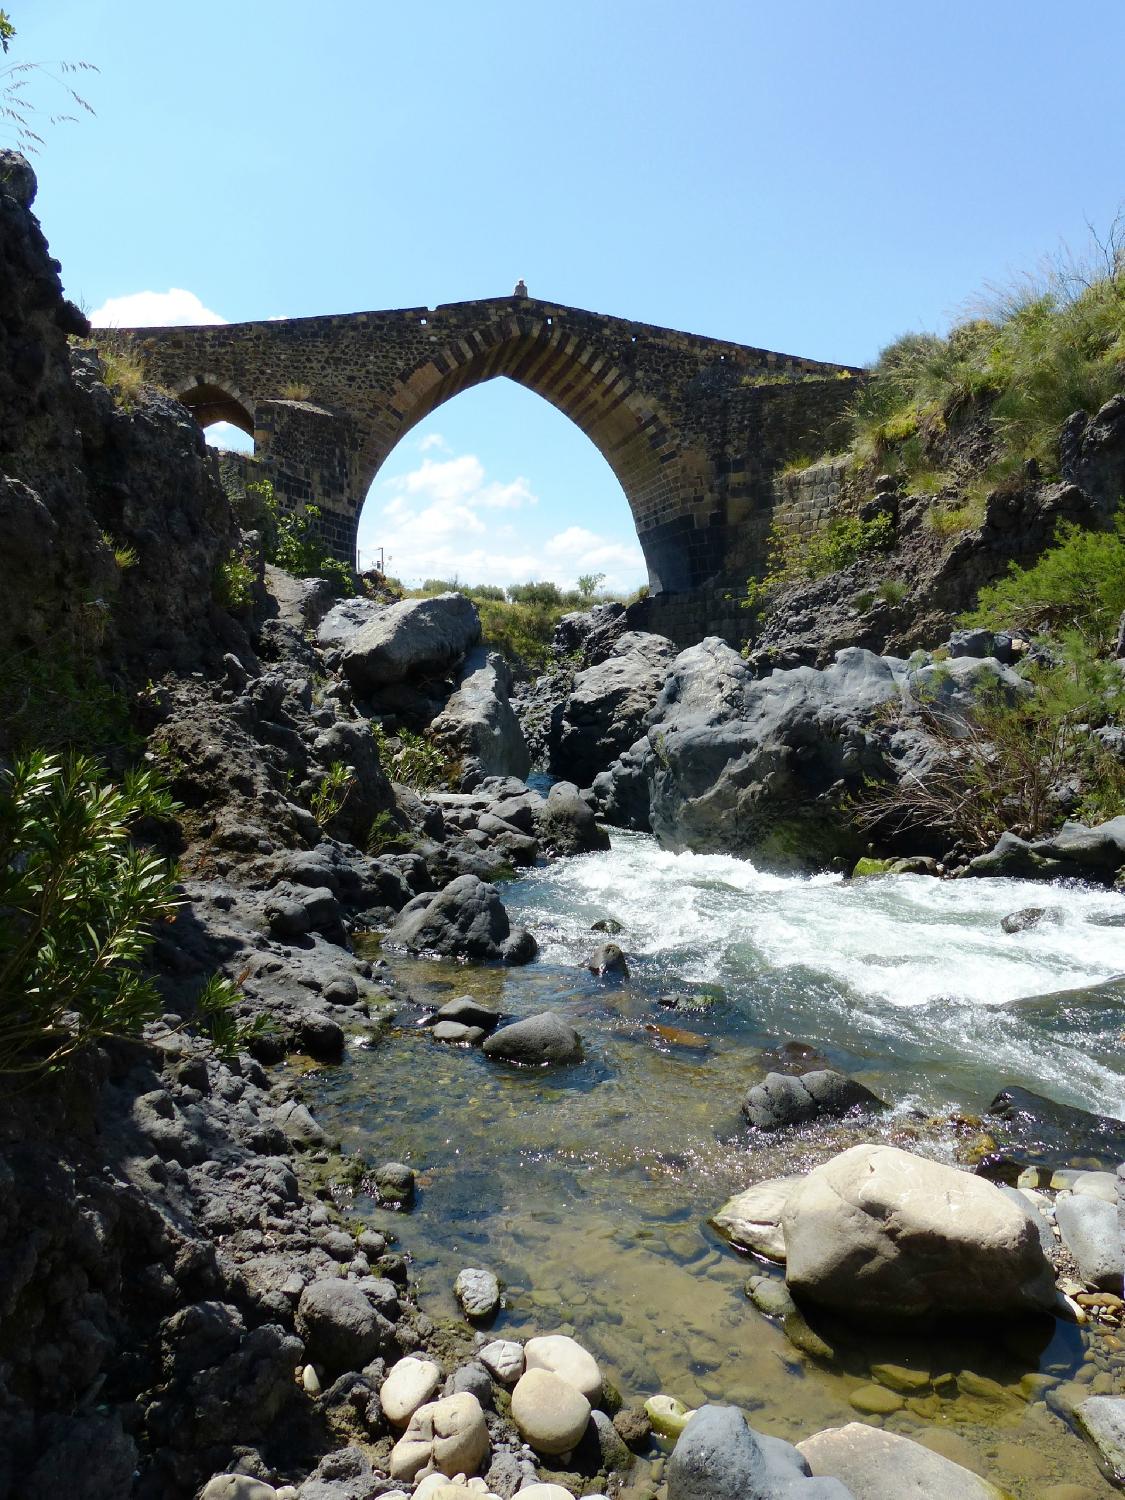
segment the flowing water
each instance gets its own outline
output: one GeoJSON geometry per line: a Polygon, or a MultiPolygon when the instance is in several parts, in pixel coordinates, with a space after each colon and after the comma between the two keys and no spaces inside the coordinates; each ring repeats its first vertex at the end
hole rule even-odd
{"type": "Polygon", "coordinates": [[[392,961],[392,975],[412,997],[384,1044],[309,1082],[315,1112],[350,1147],[372,1160],[405,1159],[419,1172],[419,1203],[410,1215],[391,1215],[361,1196],[355,1209],[411,1253],[427,1311],[454,1316],[451,1282],[462,1265],[488,1265],[507,1285],[496,1332],[572,1331],[591,1347],[629,1400],[663,1389],[687,1402],[736,1401],[762,1429],[793,1439],[855,1419],[873,1364],[888,1360],[928,1375],[897,1413],[871,1419],[932,1443],[1029,1500],[1068,1480],[1110,1496],[1085,1447],[1044,1402],[1016,1393],[1020,1377],[1039,1370],[1097,1391],[1123,1389],[1115,1340],[1049,1320],[1007,1341],[966,1332],[904,1336],[833,1329],[838,1359],[822,1364],[802,1356],[745,1298],[746,1275],[764,1267],[729,1248],[706,1222],[729,1195],[764,1177],[809,1166],[858,1139],[875,1136],[952,1160],[989,1148],[977,1116],[1001,1086],[1017,1083],[1078,1106],[1125,1118],[1125,1070],[1119,1062],[1125,1011],[1125,898],[1118,894],[996,880],[949,882],[905,875],[857,881],[767,875],[732,857],[667,854],[645,836],[617,834],[611,851],[538,868],[503,892],[511,916],[538,934],[540,959],[520,971],[392,961]],[[440,1046],[417,1023],[427,1008],[467,992],[514,1016],[555,1008],[583,1033],[586,1061],[564,1070],[512,1070],[470,1050],[440,1046]],[[745,1089],[771,1069],[821,1060],[860,1079],[893,1105],[882,1121],[812,1128],[752,1142],[738,1111],[745,1089]],[[616,919],[632,972],[626,982],[597,981],[582,968],[600,918],[616,919]],[[1031,903],[1047,909],[1037,927],[1005,935],[1000,918],[1031,903]]]}

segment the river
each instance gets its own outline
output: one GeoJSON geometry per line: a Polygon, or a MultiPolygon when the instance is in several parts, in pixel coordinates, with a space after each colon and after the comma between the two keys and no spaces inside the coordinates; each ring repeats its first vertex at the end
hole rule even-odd
{"type": "Polygon", "coordinates": [[[590,1347],[630,1401],[663,1389],[688,1403],[736,1401],[762,1429],[792,1439],[857,1418],[853,1398],[879,1360],[924,1368],[932,1382],[886,1421],[892,1429],[926,1439],[1028,1500],[1067,1480],[1110,1496],[1085,1447],[1042,1400],[1026,1400],[1018,1382],[1035,1370],[1102,1389],[1122,1388],[1113,1342],[1052,1321],[1012,1343],[966,1332],[917,1337],[864,1328],[828,1366],[805,1358],[747,1302],[742,1286],[756,1264],[726,1246],[706,1221],[728,1196],[760,1178],[809,1166],[858,1139],[876,1136],[953,1161],[990,1148],[979,1114],[1004,1084],[1021,1084],[1071,1104],[1124,1117],[1125,966],[1125,896],[999,880],[943,882],[916,875],[857,880],[769,875],[731,857],[669,854],[644,835],[615,834],[611,851],[550,864],[503,888],[508,912],[540,938],[540,959],[519,971],[392,959],[392,975],[424,1006],[469,993],[514,1016],[557,1007],[583,1034],[586,1061],[567,1070],[513,1070],[472,1051],[435,1044],[409,1004],[381,1047],[351,1050],[343,1067],[309,1079],[308,1095],[324,1125],[371,1160],[404,1159],[419,1172],[419,1203],[410,1215],[391,1215],[361,1195],[354,1210],[410,1252],[428,1312],[453,1316],[452,1281],[462,1265],[489,1266],[507,1285],[496,1332],[572,1331],[590,1347]],[[891,1104],[884,1119],[752,1140],[738,1110],[746,1089],[771,1069],[820,1060],[856,1077],[891,1104]],[[599,937],[592,922],[618,921],[631,972],[628,981],[598,981],[581,966],[599,937]],[[1006,913],[1033,905],[1046,909],[1037,926],[1009,935],[999,925],[1006,913]]]}

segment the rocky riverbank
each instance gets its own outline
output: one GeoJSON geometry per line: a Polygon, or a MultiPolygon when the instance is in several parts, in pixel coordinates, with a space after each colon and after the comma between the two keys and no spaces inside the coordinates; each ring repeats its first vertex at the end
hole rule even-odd
{"type": "MultiPolygon", "coordinates": [[[[416,1189],[410,1163],[340,1148],[301,1088],[303,1070],[339,1067],[424,1008],[430,1036],[496,1069],[578,1068],[583,1032],[551,1006],[514,1017],[469,996],[435,1007],[402,968],[413,957],[515,970],[535,962],[539,937],[506,909],[503,886],[517,871],[608,849],[607,824],[655,831],[666,846],[850,869],[870,842],[851,808],[868,779],[924,775],[940,753],[924,717],[936,698],[956,718],[980,682],[1017,697],[1012,641],[950,641],[948,662],[882,655],[853,644],[823,663],[764,672],[715,639],[679,653],[610,606],[562,623],[555,674],[518,694],[508,665],[483,645],[473,604],[457,593],[421,600],[350,599],[266,565],[262,536],[241,530],[197,426],[170,396],[122,388],[91,350],[67,342],[85,333],[31,212],[36,182],[26,163],[7,155],[0,178],[0,536],[5,760],[28,743],[96,750],[118,775],[139,754],[163,776],[179,808],[139,830],[147,845],[179,863],[178,911],[155,935],[148,964],[164,1011],[131,1037],[104,1040],[64,1073],[6,1087],[0,1106],[0,1260],[6,1268],[0,1336],[0,1496],[351,1500],[410,1491],[421,1500],[614,1493],[671,1500],[903,1494],[994,1495],[992,1484],[873,1420],[942,1398],[942,1372],[872,1379],[863,1424],[803,1433],[799,1447],[755,1431],[735,1405],[707,1400],[691,1416],[671,1392],[615,1390],[589,1348],[552,1318],[521,1339],[489,1336],[500,1288],[490,1266],[465,1262],[456,1281],[460,1315],[433,1317],[388,1222],[377,1232],[354,1214],[356,1196],[407,1215],[416,1189]],[[544,792],[526,782],[534,759],[562,778],[544,792]],[[217,975],[226,983],[220,1010],[204,1002],[217,975]]],[[[908,1157],[893,1188],[874,1188],[876,1146],[858,1144],[786,1187],[754,1185],[752,1252],[786,1260],[786,1281],[759,1278],[751,1300],[815,1361],[832,1351],[804,1310],[863,1306],[867,1318],[1028,1309],[1117,1328],[1122,1285],[1108,1178],[1022,1183],[1023,1200],[980,1177],[908,1157]],[[959,1240],[940,1204],[963,1198],[975,1233],[959,1240]]],[[[1121,817],[1100,828],[998,845],[988,869],[1113,881],[1125,860],[1121,817]]],[[[793,1055],[745,1110],[751,1127],[784,1129],[881,1101],[793,1055]]],[[[1064,1403],[1113,1467],[1119,1420],[1113,1360],[1095,1368],[1064,1403]]],[[[628,939],[603,919],[584,959],[607,991],[629,978],[628,939]]],[[[901,848],[926,870],[972,869],[964,849],[922,845],[914,829],[901,848]]],[[[1085,1153],[1064,1121],[1058,1155],[1085,1153]]]]}

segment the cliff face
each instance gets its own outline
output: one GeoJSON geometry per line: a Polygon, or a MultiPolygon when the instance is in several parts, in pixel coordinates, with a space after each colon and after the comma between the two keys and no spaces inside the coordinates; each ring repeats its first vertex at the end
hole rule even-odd
{"type": "Polygon", "coordinates": [[[180,405],[154,390],[114,396],[95,351],[70,344],[67,336],[89,334],[86,318],[63,297],[58,269],[31,209],[37,187],[33,171],[22,157],[6,151],[0,154],[0,554],[5,572],[0,597],[0,709],[8,720],[24,667],[34,659],[39,671],[75,669],[136,686],[168,669],[190,670],[219,655],[237,626],[211,604],[215,573],[238,540],[237,528],[200,430],[180,405]]]}

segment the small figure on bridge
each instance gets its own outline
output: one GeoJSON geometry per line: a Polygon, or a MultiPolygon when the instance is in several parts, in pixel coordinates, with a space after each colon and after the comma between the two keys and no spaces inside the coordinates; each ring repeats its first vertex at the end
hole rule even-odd
{"type": "Polygon", "coordinates": [[[526,284],[522,276],[517,282],[512,296],[524,298],[528,297],[528,292],[526,284]]]}

